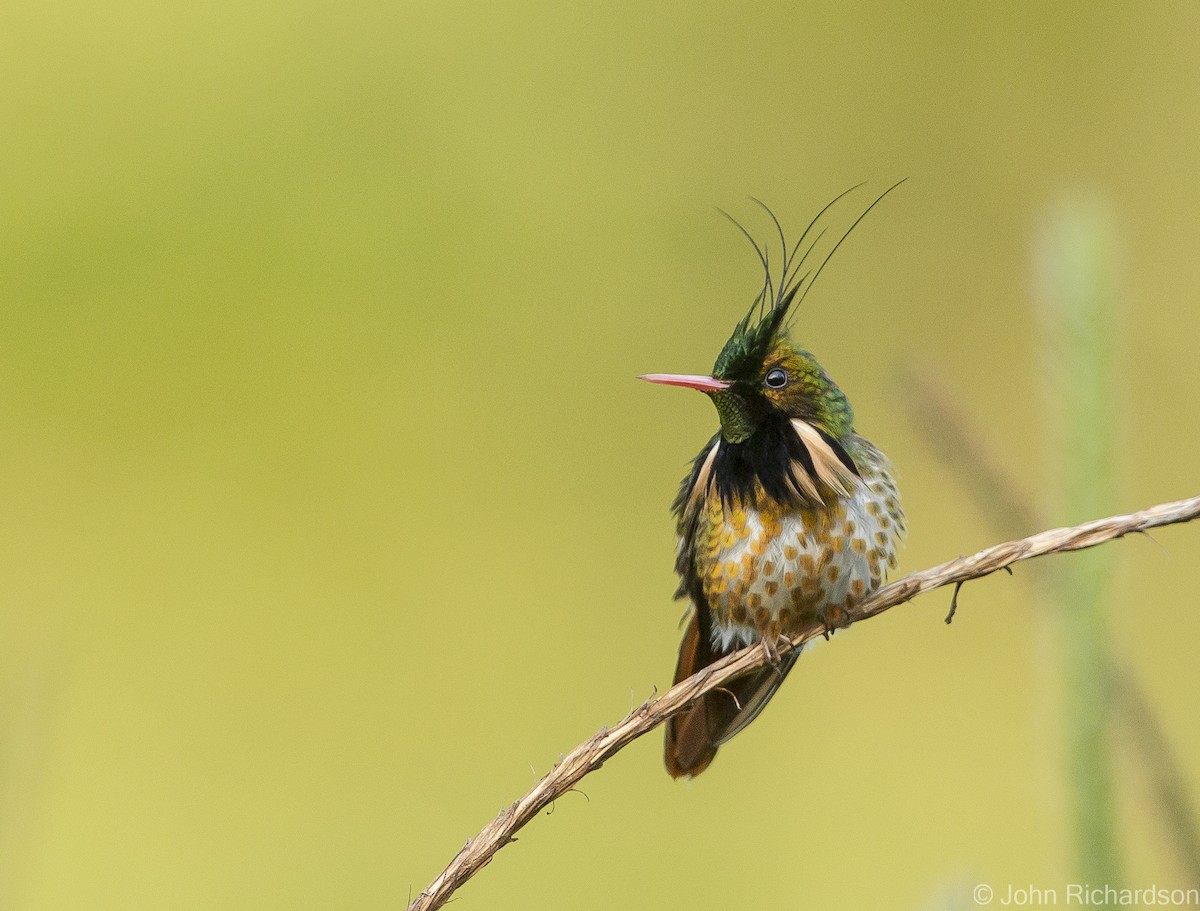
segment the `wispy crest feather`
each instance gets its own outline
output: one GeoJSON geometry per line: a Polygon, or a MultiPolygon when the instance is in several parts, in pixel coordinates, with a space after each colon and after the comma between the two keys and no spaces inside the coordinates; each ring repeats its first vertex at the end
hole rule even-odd
{"type": "Polygon", "coordinates": [[[772,269],[769,244],[760,245],[740,222],[722,208],[716,210],[734,225],[753,247],[764,270],[763,284],[746,314],[736,326],[717,359],[713,372],[715,376],[725,379],[737,379],[739,373],[759,367],[782,330],[786,328],[789,316],[802,302],[833,255],[854,229],[880,201],[904,182],[905,178],[891,186],[876,198],[855,220],[832,247],[815,269],[804,269],[809,257],[828,230],[828,226],[821,228],[801,254],[801,248],[825,213],[843,198],[864,185],[860,183],[839,194],[819,211],[790,250],[780,221],[766,204],[753,196],[752,201],[764,210],[774,225],[778,236],[782,264],[777,277],[772,269]]]}

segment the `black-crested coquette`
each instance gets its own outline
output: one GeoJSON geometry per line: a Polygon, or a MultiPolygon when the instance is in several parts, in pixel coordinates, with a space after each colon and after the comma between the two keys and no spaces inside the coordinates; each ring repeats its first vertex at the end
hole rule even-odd
{"type": "MultiPolygon", "coordinates": [[[[810,353],[792,341],[788,324],[834,250],[892,187],[875,200],[847,230],[815,269],[805,270],[807,258],[825,232],[818,232],[801,255],[800,248],[836,199],[823,209],[790,249],[776,219],[783,267],[775,278],[766,247],[755,244],[766,275],[762,289],[725,344],[710,375],[649,374],[642,380],[700,390],[713,399],[721,428],[696,457],[674,502],[678,539],[676,568],[681,580],[678,594],[692,603],[675,674],[676,683],[737,648],[757,642],[773,654],[777,641],[818,620],[831,630],[845,623],[847,610],[881,585],[888,569],[893,568],[904,520],[890,466],[880,450],[856,432],[849,399],[810,353]]],[[[797,649],[703,697],[667,723],[665,761],[671,776],[695,776],[708,767],[718,748],[753,720],[782,683],[800,653],[797,649]]]]}

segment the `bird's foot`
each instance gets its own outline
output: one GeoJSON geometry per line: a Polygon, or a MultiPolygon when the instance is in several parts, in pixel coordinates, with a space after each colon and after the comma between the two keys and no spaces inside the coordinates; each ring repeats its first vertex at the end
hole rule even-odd
{"type": "Polygon", "coordinates": [[[779,673],[782,663],[782,657],[780,651],[780,644],[790,644],[790,640],[778,632],[763,634],[759,641],[768,665],[779,673]]]}
{"type": "Polygon", "coordinates": [[[851,619],[847,611],[842,606],[829,604],[818,609],[816,613],[817,618],[824,628],[824,636],[827,641],[837,630],[846,628],[851,624],[851,619]]]}

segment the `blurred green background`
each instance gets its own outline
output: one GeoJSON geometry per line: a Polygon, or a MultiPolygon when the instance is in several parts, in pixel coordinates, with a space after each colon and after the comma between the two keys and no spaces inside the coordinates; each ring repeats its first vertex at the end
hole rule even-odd
{"type": "MultiPolygon", "coordinates": [[[[1200,279],[1200,5],[1191,4],[841,5],[457,3],[51,3],[0,11],[0,710],[0,907],[18,909],[397,908],[423,887],[464,842],[571,747],[670,681],[678,639],[669,502],[687,461],[717,425],[703,397],[635,383],[642,371],[705,371],[760,280],[751,250],[711,208],[725,206],[767,236],[748,194],[764,197],[794,233],[836,193],[864,179],[869,193],[910,177],[846,242],[805,304],[796,332],[852,396],[860,428],[896,462],[912,529],[900,570],[915,570],[999,540],[996,524],[914,414],[905,370],[923,372],[970,418],[972,437],[1053,525],[1075,521],[1048,492],[1037,332],[1035,244],[1062,199],[1088,198],[1112,214],[1122,392],[1107,411],[1118,440],[1109,513],[1198,493],[1197,302],[1200,279]]],[[[813,650],[761,720],[690,785],[666,778],[657,734],[636,743],[530,827],[460,894],[463,908],[939,908],[979,881],[1056,887],[1073,879],[1055,630],[1030,570],[966,587],[954,626],[943,626],[949,593],[927,596],[813,650]]],[[[1200,526],[1112,545],[1115,648],[1152,701],[1189,793],[1200,791],[1200,622],[1193,585],[1200,526]]],[[[1129,884],[1186,884],[1139,754],[1117,743],[1120,837],[1129,884]]]]}

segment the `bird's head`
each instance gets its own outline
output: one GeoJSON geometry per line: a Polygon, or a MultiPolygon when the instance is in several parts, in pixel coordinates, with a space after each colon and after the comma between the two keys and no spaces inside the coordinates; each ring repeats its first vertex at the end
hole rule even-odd
{"type": "Polygon", "coordinates": [[[852,430],[853,412],[844,394],[810,353],[795,345],[790,338],[785,322],[801,288],[798,282],[777,296],[769,308],[763,305],[764,293],[736,327],[716,360],[711,375],[648,374],[640,378],[650,382],[696,389],[709,394],[720,416],[722,437],[726,442],[736,444],[747,442],[771,416],[802,420],[837,439],[852,430]]]}
{"type": "Polygon", "coordinates": [[[760,203],[778,230],[783,266],[777,278],[773,275],[766,246],[760,246],[738,222],[728,216],[755,248],[765,273],[763,286],[744,318],[737,324],[716,361],[711,375],[648,374],[640,377],[647,381],[702,390],[712,398],[720,417],[722,439],[733,445],[750,442],[762,428],[779,424],[771,417],[801,422],[836,440],[853,430],[853,414],[847,398],[811,354],[790,341],[788,327],[794,309],[798,307],[838,247],[870,211],[900,183],[881,193],[856,219],[815,268],[804,269],[810,253],[826,233],[822,228],[800,256],[801,247],[825,212],[857,186],[841,194],[820,211],[789,251],[782,228],[770,209],[760,203]]]}
{"type": "Polygon", "coordinates": [[[895,184],[874,200],[838,239],[814,268],[805,267],[809,256],[826,232],[819,231],[801,254],[806,239],[827,210],[853,189],[846,191],[821,210],[790,249],[777,219],[764,205],[778,232],[783,267],[775,275],[766,246],[761,248],[735,220],[735,224],[753,244],[766,275],[761,290],[724,345],[710,375],[648,374],[640,378],[651,382],[697,389],[711,397],[721,422],[720,443],[705,448],[696,472],[715,478],[723,501],[752,498],[760,492],[777,501],[820,501],[827,493],[844,494],[859,471],[845,444],[853,431],[853,413],[846,396],[810,353],[792,342],[788,332],[792,317],[839,246],[870,211],[900,183],[895,184]]]}

